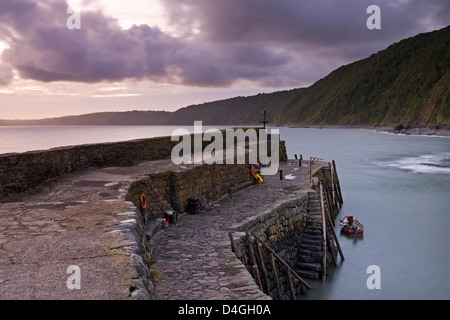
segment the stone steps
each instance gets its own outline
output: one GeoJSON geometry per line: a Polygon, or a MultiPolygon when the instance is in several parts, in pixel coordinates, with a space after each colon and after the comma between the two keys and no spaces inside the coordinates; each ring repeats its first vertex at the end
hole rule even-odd
{"type": "Polygon", "coordinates": [[[321,264],[319,263],[308,263],[304,262],[302,263],[298,263],[294,268],[294,269],[298,269],[306,271],[312,271],[319,272],[321,269],[321,264]]]}
{"type": "Polygon", "coordinates": [[[301,277],[312,279],[319,279],[321,270],[321,264],[323,252],[322,251],[323,236],[322,231],[322,211],[319,196],[316,192],[308,192],[308,202],[307,219],[308,223],[304,231],[302,240],[299,246],[298,259],[298,263],[294,269],[301,277]]]}
{"type": "Polygon", "coordinates": [[[316,209],[312,209],[308,211],[310,217],[311,216],[321,216],[321,209],[320,207],[316,209]]]}
{"type": "Polygon", "coordinates": [[[314,263],[319,262],[317,257],[305,255],[303,255],[299,258],[299,262],[302,263],[314,263]]]}
{"type": "Polygon", "coordinates": [[[310,233],[303,234],[303,239],[306,240],[321,240],[322,238],[321,234],[317,233],[313,233],[309,232],[310,233]]]}
{"type": "MultiPolygon", "coordinates": [[[[322,275],[323,251],[323,235],[322,206],[319,194],[313,191],[308,193],[307,224],[303,232],[303,237],[301,242],[298,247],[298,262],[293,269],[302,277],[310,279],[321,279],[322,275]]],[[[326,187],[331,190],[331,177],[325,173],[326,187]]],[[[332,255],[327,252],[327,264],[330,260],[332,255]]],[[[337,248],[334,247],[335,255],[337,255],[337,248]]]]}
{"type": "Polygon", "coordinates": [[[319,274],[316,272],[301,270],[295,270],[298,275],[303,278],[305,278],[317,280],[319,279],[319,274]]]}
{"type": "Polygon", "coordinates": [[[301,253],[305,250],[309,251],[318,252],[322,253],[322,246],[320,245],[315,245],[303,244],[304,243],[300,244],[300,249],[301,253]]]}
{"type": "Polygon", "coordinates": [[[298,275],[305,278],[314,279],[316,280],[320,278],[321,265],[320,263],[308,262],[302,262],[297,264],[294,268],[294,269],[298,275]]]}
{"type": "Polygon", "coordinates": [[[322,218],[320,217],[311,217],[309,221],[312,223],[321,224],[322,222],[322,218]]]}
{"type": "Polygon", "coordinates": [[[322,242],[322,240],[320,239],[315,240],[307,239],[303,239],[302,241],[302,245],[319,246],[321,246],[322,242]]]}

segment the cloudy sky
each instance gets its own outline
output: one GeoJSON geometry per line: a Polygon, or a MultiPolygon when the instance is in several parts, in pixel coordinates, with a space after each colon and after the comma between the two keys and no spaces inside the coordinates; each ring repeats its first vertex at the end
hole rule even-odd
{"type": "Polygon", "coordinates": [[[400,40],[417,34],[442,28],[450,24],[450,1],[444,0],[176,0],[0,0],[0,119],[31,119],[105,111],[146,110],[163,110],[172,111],[188,105],[227,98],[308,86],[340,66],[369,56],[400,40]],[[371,16],[366,9],[371,5],[377,5],[381,12],[381,29],[368,29],[366,22],[371,16]]]}

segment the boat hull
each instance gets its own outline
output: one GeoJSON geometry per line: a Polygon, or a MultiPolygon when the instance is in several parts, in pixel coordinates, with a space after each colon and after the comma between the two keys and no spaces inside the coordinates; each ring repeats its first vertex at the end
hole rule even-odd
{"type": "Polygon", "coordinates": [[[350,236],[363,236],[364,232],[364,228],[363,224],[356,220],[353,221],[353,226],[350,226],[350,227],[347,225],[348,219],[347,215],[342,221],[341,219],[341,232],[346,234],[350,236]],[[357,228],[354,227],[356,226],[357,228]]]}

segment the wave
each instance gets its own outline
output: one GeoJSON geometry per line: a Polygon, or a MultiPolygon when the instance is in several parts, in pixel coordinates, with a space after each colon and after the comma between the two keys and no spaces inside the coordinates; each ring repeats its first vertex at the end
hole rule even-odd
{"type": "Polygon", "coordinates": [[[422,173],[445,173],[450,174],[450,152],[443,152],[445,153],[433,154],[428,154],[419,156],[411,157],[406,157],[395,161],[380,163],[378,164],[385,166],[398,168],[409,171],[413,172],[422,173]]]}
{"type": "Polygon", "coordinates": [[[450,139],[450,135],[446,132],[433,134],[429,134],[401,133],[395,133],[391,131],[387,131],[378,129],[369,129],[370,131],[382,134],[397,136],[410,137],[416,137],[433,138],[437,138],[450,139]]]}

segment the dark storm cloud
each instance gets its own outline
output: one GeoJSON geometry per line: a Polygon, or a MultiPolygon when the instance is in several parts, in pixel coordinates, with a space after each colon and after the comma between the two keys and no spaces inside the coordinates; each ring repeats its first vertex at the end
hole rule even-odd
{"type": "Polygon", "coordinates": [[[449,22],[449,11],[450,3],[446,0],[381,0],[316,0],[312,1],[290,0],[282,0],[278,1],[268,0],[180,0],[175,2],[171,1],[163,2],[170,16],[172,23],[180,25],[180,29],[188,32],[191,26],[197,24],[207,38],[212,41],[273,41],[283,43],[289,41],[331,45],[337,43],[349,43],[366,40],[367,34],[366,21],[368,17],[366,10],[368,6],[374,4],[380,6],[383,16],[383,22],[385,33],[394,37],[408,33],[415,34],[423,29],[424,20],[432,21],[435,25],[446,26],[449,22]]]}
{"type": "Polygon", "coordinates": [[[81,30],[69,30],[66,26],[66,21],[70,15],[66,13],[67,5],[62,2],[51,2],[47,5],[33,6],[30,1],[20,0],[13,0],[3,4],[0,11],[2,39],[8,39],[9,49],[5,50],[2,56],[2,60],[17,69],[22,77],[43,81],[56,81],[61,80],[87,82],[97,82],[103,80],[118,80],[126,78],[159,77],[165,77],[166,59],[170,58],[170,53],[177,50],[182,46],[179,42],[157,29],[146,26],[134,26],[127,30],[122,30],[116,21],[103,15],[99,12],[84,12],[81,17],[82,25],[81,30]],[[5,25],[4,21],[11,22],[5,25]]]}
{"type": "Polygon", "coordinates": [[[382,1],[342,0],[335,1],[325,0],[304,1],[294,0],[275,1],[271,0],[180,0],[175,2],[163,1],[172,23],[179,26],[180,32],[189,35],[196,28],[202,31],[200,36],[203,40],[230,45],[243,42],[256,45],[269,43],[274,46],[302,49],[307,51],[330,48],[338,57],[341,53],[345,58],[358,46],[367,48],[358,51],[371,54],[374,47],[381,49],[393,42],[419,33],[446,26],[450,22],[449,1],[445,0],[426,1],[422,0],[386,0],[382,1]],[[370,4],[378,5],[381,9],[382,17],[382,30],[367,30],[366,23],[369,14],[365,13],[370,4]]]}
{"type": "Polygon", "coordinates": [[[194,0],[162,1],[172,24],[181,36],[175,37],[156,28],[145,25],[134,26],[126,30],[120,28],[118,22],[98,11],[81,12],[81,30],[69,30],[66,26],[68,4],[59,0],[36,1],[26,0],[1,0],[0,5],[0,38],[10,46],[2,54],[0,65],[0,84],[7,84],[12,78],[12,70],[16,69],[21,77],[47,82],[54,81],[72,81],[92,83],[102,81],[116,81],[124,79],[149,79],[158,82],[206,86],[227,86],[239,79],[247,79],[268,86],[298,86],[316,80],[340,65],[369,55],[400,39],[447,25],[450,14],[449,1],[390,0],[378,1],[344,0],[340,1],[320,0],[309,1],[289,0],[194,0]],[[382,30],[370,30],[366,29],[367,7],[371,4],[379,4],[382,14],[382,30]]]}

